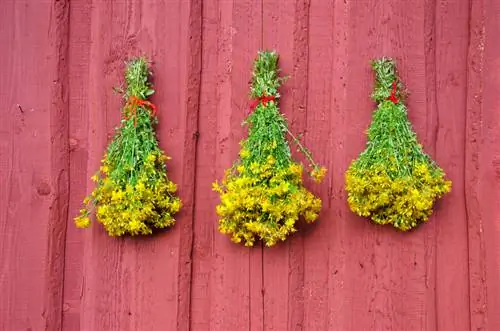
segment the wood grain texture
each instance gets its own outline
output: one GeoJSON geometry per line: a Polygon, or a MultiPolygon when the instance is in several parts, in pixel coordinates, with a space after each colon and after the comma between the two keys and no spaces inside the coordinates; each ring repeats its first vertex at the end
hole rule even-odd
{"type": "Polygon", "coordinates": [[[111,92],[113,87],[122,83],[124,62],[130,56],[145,53],[151,57],[154,67],[154,84],[157,92],[152,99],[159,109],[158,137],[162,148],[175,162],[167,162],[169,177],[177,184],[184,206],[173,229],[148,238],[108,238],[99,224],[94,224],[91,237],[85,239],[83,307],[85,314],[80,323],[81,330],[135,330],[139,329],[156,330],[176,329],[181,330],[189,329],[192,217],[194,205],[195,171],[200,66],[201,8],[196,2],[158,2],[148,5],[135,1],[123,2],[98,2],[91,9],[91,30],[92,40],[88,98],[90,102],[89,121],[89,160],[86,173],[86,179],[97,167],[107,142],[120,119],[121,97],[111,92]],[[175,63],[167,60],[172,58],[179,58],[175,63]]]}
{"type": "Polygon", "coordinates": [[[500,195],[500,150],[498,140],[500,125],[500,117],[498,109],[500,81],[497,73],[500,67],[499,56],[500,49],[497,43],[490,43],[496,32],[499,28],[500,6],[498,2],[492,1],[484,1],[484,7],[477,3],[476,13],[482,16],[483,26],[482,31],[475,30],[475,45],[477,49],[473,52],[484,52],[482,59],[476,58],[475,69],[481,68],[477,73],[482,75],[482,82],[478,82],[480,87],[478,90],[475,84],[469,99],[481,104],[479,116],[473,119],[472,124],[480,124],[479,150],[477,163],[479,166],[477,183],[475,187],[479,195],[482,229],[484,233],[484,247],[483,256],[485,267],[486,292],[486,299],[485,304],[482,308],[486,308],[486,314],[483,318],[486,322],[483,328],[487,330],[494,330],[500,328],[500,317],[497,313],[500,308],[500,298],[498,286],[500,279],[500,244],[498,238],[500,231],[499,221],[500,217],[500,210],[498,206],[500,195]]]}
{"type": "Polygon", "coordinates": [[[0,112],[0,308],[0,331],[209,330],[500,330],[500,225],[500,171],[499,54],[500,4],[494,0],[461,1],[439,0],[348,1],[344,0],[222,0],[215,1],[181,0],[46,1],[8,0],[0,1],[1,38],[5,51],[0,52],[0,112]],[[318,223],[300,226],[300,231],[284,243],[270,249],[259,246],[245,249],[218,232],[215,208],[219,198],[210,186],[235,159],[247,128],[240,126],[249,106],[248,92],[253,61],[261,48],[278,50],[283,74],[291,77],[282,87],[280,106],[295,134],[304,134],[304,141],[329,172],[321,186],[305,180],[307,187],[323,198],[323,209],[318,223]],[[93,188],[89,176],[97,169],[104,150],[120,120],[121,98],[111,90],[122,82],[124,63],[131,55],[147,54],[152,58],[156,93],[152,98],[159,110],[158,136],[162,147],[173,159],[167,163],[170,178],[177,183],[184,206],[173,229],[148,238],[109,238],[98,223],[86,231],[74,229],[73,221],[84,195],[93,188]],[[351,213],[346,203],[343,172],[365,147],[365,133],[376,105],[370,99],[374,79],[368,61],[383,55],[395,57],[402,79],[410,92],[407,102],[409,116],[422,144],[453,181],[453,191],[438,203],[430,222],[407,234],[376,225],[351,213]]]}
{"type": "MultiPolygon", "coordinates": [[[[289,77],[280,90],[280,109],[288,120],[289,128],[297,135],[304,134],[305,128],[307,94],[308,38],[309,0],[299,0],[293,2],[288,6],[280,6],[280,1],[263,1],[263,48],[276,50],[280,57],[279,63],[283,75],[289,77]]],[[[265,330],[294,330],[301,329],[304,324],[304,244],[303,232],[291,236],[292,240],[263,251],[263,272],[264,286],[263,309],[265,330]]]]}
{"type": "Polygon", "coordinates": [[[453,180],[453,188],[451,193],[441,201],[435,216],[436,222],[437,241],[436,254],[436,313],[438,317],[437,329],[455,329],[470,325],[470,315],[459,312],[469,310],[468,264],[463,262],[468,260],[467,245],[467,224],[464,195],[464,191],[465,127],[467,91],[466,70],[467,65],[469,8],[467,3],[456,4],[448,1],[437,1],[436,6],[436,99],[437,110],[436,161],[447,171],[447,175],[453,180]],[[449,16],[463,18],[460,20],[449,20],[449,16]],[[451,305],[457,308],[452,311],[448,310],[451,305]]]}
{"type": "MultiPolygon", "coordinates": [[[[343,324],[331,326],[335,329],[372,329],[391,330],[406,329],[417,330],[424,329],[427,291],[425,262],[426,254],[424,242],[427,234],[424,227],[411,234],[399,233],[390,228],[377,226],[364,219],[355,216],[346,209],[345,224],[341,225],[342,234],[337,240],[342,242],[341,248],[344,263],[336,277],[343,282],[343,288],[352,299],[338,313],[343,324]]],[[[370,122],[375,105],[370,99],[373,83],[373,74],[369,65],[369,60],[383,55],[393,57],[396,61],[402,80],[411,90],[410,98],[406,101],[414,127],[421,141],[425,142],[426,129],[424,43],[421,31],[424,27],[424,6],[422,2],[414,5],[410,14],[397,1],[375,2],[366,7],[359,3],[345,6],[338,4],[349,17],[347,30],[344,34],[345,43],[344,58],[349,69],[342,80],[345,90],[344,110],[339,111],[344,118],[342,127],[345,132],[339,138],[344,149],[339,151],[339,174],[335,176],[342,182],[335,182],[336,192],[341,192],[343,183],[343,173],[350,163],[365,147],[366,138],[364,133],[370,122]]],[[[340,203],[345,204],[345,196],[340,203]]]]}
{"type": "Polygon", "coordinates": [[[89,123],[88,119],[90,107],[88,101],[90,53],[91,38],[90,34],[91,18],[91,8],[89,3],[84,0],[71,2],[69,17],[72,25],[69,36],[69,76],[68,80],[70,113],[69,120],[69,130],[70,186],[69,211],[67,221],[66,243],[65,250],[64,289],[64,298],[62,315],[63,321],[62,330],[80,330],[84,277],[84,264],[85,236],[74,225],[72,216],[77,215],[82,203],[82,196],[86,196],[88,179],[87,170],[87,162],[89,154],[89,123]]]}
{"type": "Polygon", "coordinates": [[[49,1],[42,3],[35,3],[7,1],[2,3],[0,9],[3,21],[11,20],[10,28],[2,31],[2,42],[8,51],[0,54],[0,64],[5,70],[0,81],[2,118],[1,130],[2,142],[0,151],[2,162],[0,170],[2,186],[0,229],[2,236],[0,243],[0,289],[2,296],[0,303],[0,330],[57,330],[61,328],[61,312],[62,308],[66,222],[68,207],[68,174],[69,168],[67,87],[68,71],[68,13],[69,5],[67,1],[49,1]]]}
{"type": "Polygon", "coordinates": [[[467,74],[467,107],[466,128],[465,173],[464,183],[465,187],[465,198],[468,226],[469,281],[471,325],[470,330],[488,330],[487,281],[486,271],[485,228],[485,222],[483,218],[480,183],[479,179],[482,168],[480,161],[480,153],[483,130],[482,131],[483,103],[483,93],[484,47],[485,40],[484,21],[484,14],[485,6],[483,1],[477,1],[471,6],[467,74]]]}
{"type": "MultiPolygon", "coordinates": [[[[224,170],[231,166],[237,156],[239,149],[239,141],[245,136],[241,125],[248,108],[249,76],[240,74],[245,71],[249,72],[252,68],[252,63],[256,55],[255,50],[261,47],[261,1],[250,0],[238,1],[229,2],[218,2],[222,10],[229,10],[220,14],[228,19],[227,24],[221,27],[229,38],[223,46],[222,59],[226,60],[223,64],[222,81],[217,94],[220,99],[217,109],[217,143],[212,147],[218,150],[215,164],[217,168],[215,174],[217,178],[222,178],[224,170]]],[[[244,247],[232,244],[228,237],[217,232],[214,237],[214,245],[212,249],[214,256],[212,277],[214,277],[213,297],[210,328],[217,330],[262,330],[262,300],[261,296],[262,280],[262,267],[260,263],[256,264],[254,260],[259,258],[258,246],[256,257],[255,252],[244,247]]],[[[212,222],[216,222],[216,218],[212,218],[212,222]]]]}

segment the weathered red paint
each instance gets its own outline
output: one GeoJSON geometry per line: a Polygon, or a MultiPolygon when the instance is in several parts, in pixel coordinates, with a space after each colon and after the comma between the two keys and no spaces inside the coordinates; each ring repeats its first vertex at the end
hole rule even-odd
{"type": "Polygon", "coordinates": [[[294,0],[285,5],[280,0],[70,1],[4,1],[0,2],[1,38],[4,47],[0,54],[0,102],[2,114],[0,132],[0,330],[83,330],[474,330],[500,330],[500,208],[500,178],[499,47],[496,41],[500,25],[500,5],[494,0],[454,1],[437,0],[401,1],[294,0]],[[230,243],[227,237],[218,233],[215,212],[218,197],[210,186],[236,158],[239,140],[246,135],[240,124],[248,110],[248,84],[253,60],[261,47],[279,50],[283,74],[291,76],[282,89],[281,107],[295,133],[303,133],[308,147],[329,170],[327,180],[320,186],[307,183],[323,200],[321,219],[282,244],[270,249],[257,246],[250,249],[230,243]],[[90,175],[95,171],[114,127],[119,123],[121,99],[111,89],[122,81],[123,61],[142,52],[154,59],[155,102],[159,112],[158,136],[165,151],[174,158],[167,164],[171,178],[178,184],[184,207],[173,230],[148,238],[109,238],[97,223],[88,231],[76,230],[72,221],[85,194],[91,190],[90,175]],[[384,55],[395,57],[409,94],[409,115],[422,143],[453,180],[453,192],[440,201],[430,222],[411,233],[400,233],[390,228],[376,226],[350,212],[345,201],[343,172],[365,146],[365,134],[374,106],[369,97],[373,81],[369,60],[384,55]]]}

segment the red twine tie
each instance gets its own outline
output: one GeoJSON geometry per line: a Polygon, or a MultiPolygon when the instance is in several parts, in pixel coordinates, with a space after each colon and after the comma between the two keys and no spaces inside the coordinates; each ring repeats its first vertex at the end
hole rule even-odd
{"type": "Polygon", "coordinates": [[[391,101],[395,104],[396,104],[400,101],[399,100],[396,96],[397,88],[397,83],[395,80],[392,85],[392,88],[391,95],[386,99],[391,101]]]}
{"type": "Polygon", "coordinates": [[[150,110],[150,115],[152,116],[156,116],[157,112],[157,110],[156,106],[152,103],[148,101],[139,98],[133,95],[131,96],[130,96],[127,102],[127,107],[131,107],[129,109],[129,113],[124,115],[124,119],[127,120],[131,118],[133,115],[134,119],[134,126],[138,125],[137,124],[137,110],[140,106],[146,109],[148,107],[150,110]]]}
{"type": "Polygon", "coordinates": [[[264,95],[259,98],[253,101],[249,108],[249,112],[247,113],[250,113],[255,110],[255,109],[262,101],[263,106],[266,106],[268,102],[277,100],[275,96],[268,96],[264,95]]]}

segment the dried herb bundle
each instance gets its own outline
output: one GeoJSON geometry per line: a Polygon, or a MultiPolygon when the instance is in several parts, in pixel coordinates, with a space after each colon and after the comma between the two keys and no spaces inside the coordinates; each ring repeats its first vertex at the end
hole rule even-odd
{"type": "Polygon", "coordinates": [[[372,62],[372,67],[375,72],[376,80],[372,99],[377,102],[377,109],[374,113],[372,123],[368,130],[368,141],[366,150],[360,154],[359,158],[353,161],[346,173],[346,189],[348,193],[348,202],[352,211],[361,216],[370,217],[376,224],[390,224],[402,231],[408,230],[427,220],[431,214],[434,202],[451,190],[451,182],[445,179],[445,174],[429,156],[425,154],[407,117],[407,109],[401,100],[404,96],[401,91],[402,85],[397,75],[394,62],[389,58],[382,58],[372,62]]]}
{"type": "Polygon", "coordinates": [[[122,110],[123,118],[104,156],[100,170],[91,178],[96,182],[96,186],[92,194],[84,199],[84,208],[80,210],[80,215],[74,219],[77,226],[83,228],[89,226],[91,213],[95,210],[97,220],[102,223],[110,236],[135,235],[144,235],[151,234],[154,228],[165,228],[174,224],[173,215],[181,208],[181,200],[175,196],[176,185],[168,179],[165,162],[168,158],[160,148],[155,133],[154,126],[157,122],[156,113],[156,107],[146,99],[155,92],[147,79],[151,74],[146,58],[136,58],[127,63],[125,75],[127,86],[124,96],[126,103],[122,110]]]}
{"type": "Polygon", "coordinates": [[[250,95],[255,101],[251,107],[253,111],[244,122],[249,126],[248,138],[242,141],[238,160],[226,172],[222,183],[214,182],[214,190],[220,193],[221,201],[217,208],[217,212],[220,217],[219,229],[222,233],[230,234],[234,242],[252,246],[256,240],[261,239],[268,246],[274,245],[280,240],[285,240],[288,235],[296,231],[295,224],[301,216],[308,222],[315,221],[321,208],[321,201],[305,188],[302,183],[303,166],[293,161],[286,137],[287,132],[310,162],[312,168],[311,175],[318,183],[326,173],[326,169],[317,165],[313,160],[310,153],[289,131],[284,116],[279,112],[278,103],[279,96],[278,89],[284,79],[279,77],[278,58],[276,52],[260,52],[254,64],[253,79],[250,95]]]}

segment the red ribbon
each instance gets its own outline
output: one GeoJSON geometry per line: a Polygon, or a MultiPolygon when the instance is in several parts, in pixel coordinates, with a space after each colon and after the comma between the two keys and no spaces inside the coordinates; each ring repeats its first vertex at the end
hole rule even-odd
{"type": "Polygon", "coordinates": [[[262,95],[261,97],[253,101],[251,105],[250,106],[249,113],[255,110],[255,109],[262,101],[263,106],[266,106],[268,102],[277,100],[275,96],[270,96],[262,95]]]}
{"type": "Polygon", "coordinates": [[[397,81],[394,81],[392,85],[392,88],[391,95],[386,99],[391,101],[395,104],[396,104],[400,101],[399,100],[396,96],[397,90],[397,81]]]}
{"type": "Polygon", "coordinates": [[[134,126],[136,126],[137,122],[137,109],[140,107],[145,108],[143,109],[149,108],[150,110],[150,115],[152,116],[156,116],[157,112],[157,110],[156,106],[152,103],[146,100],[141,99],[133,95],[131,96],[130,96],[127,102],[127,107],[131,107],[129,109],[129,113],[125,114],[124,119],[127,120],[131,118],[132,117],[134,117],[134,126]]]}

